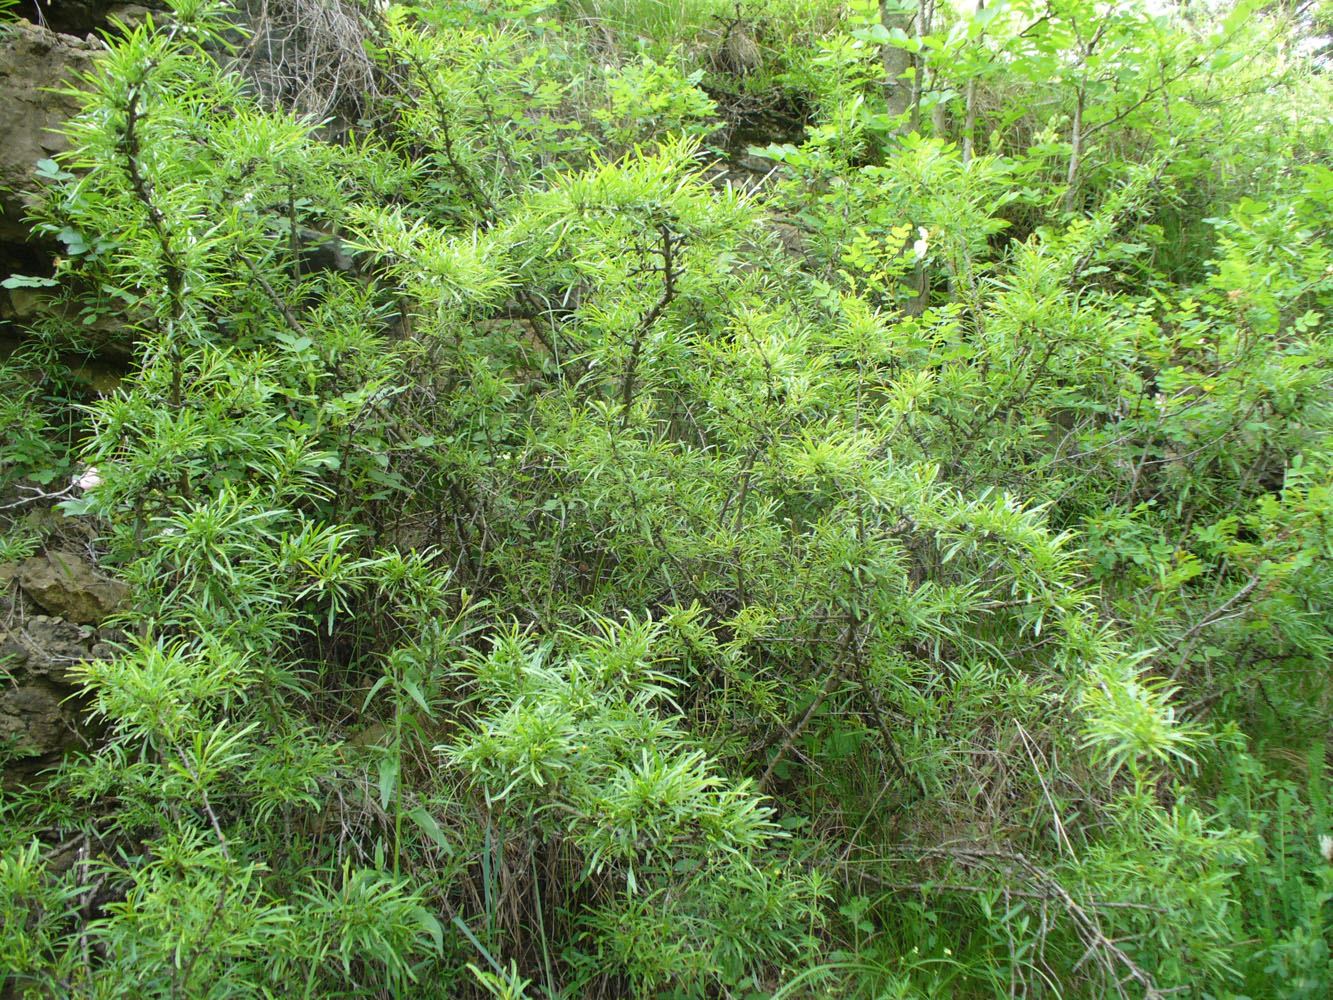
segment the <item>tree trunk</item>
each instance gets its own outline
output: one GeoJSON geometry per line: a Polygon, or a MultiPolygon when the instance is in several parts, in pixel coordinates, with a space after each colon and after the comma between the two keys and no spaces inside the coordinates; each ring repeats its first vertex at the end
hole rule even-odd
{"type": "Polygon", "coordinates": [[[1073,212],[1077,204],[1078,181],[1083,149],[1083,117],[1086,93],[1085,87],[1079,85],[1071,130],[1071,150],[1067,174],[1067,186],[1063,206],[1065,212],[1073,212]]]}
{"type": "MultiPolygon", "coordinates": [[[[902,77],[913,65],[912,55],[900,47],[885,43],[881,48],[881,58],[885,75],[884,85],[886,113],[895,118],[906,116],[911,109],[913,88],[911,82],[902,77]]],[[[902,12],[893,10],[890,5],[893,0],[879,0],[881,21],[886,29],[900,28],[906,33],[911,20],[902,12]]]]}
{"type": "MultiPolygon", "coordinates": [[[[962,163],[966,166],[971,160],[974,152],[977,91],[977,80],[975,74],[969,78],[965,91],[965,118],[963,128],[961,150],[962,163]]],[[[978,0],[975,11],[979,12],[984,9],[984,0],[978,0]]]]}
{"type": "Polygon", "coordinates": [[[976,95],[977,87],[976,78],[971,78],[968,82],[965,94],[965,117],[962,135],[962,164],[967,165],[972,158],[974,147],[974,135],[976,111],[976,95]]]}

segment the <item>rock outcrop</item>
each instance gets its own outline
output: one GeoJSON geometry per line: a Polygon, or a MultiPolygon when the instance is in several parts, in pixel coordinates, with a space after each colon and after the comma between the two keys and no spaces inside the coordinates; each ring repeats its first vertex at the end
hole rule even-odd
{"type": "Polygon", "coordinates": [[[50,268],[50,255],[55,248],[34,241],[24,218],[38,190],[34,172],[39,162],[68,147],[66,140],[55,130],[77,110],[74,98],[53,91],[90,67],[94,55],[104,47],[95,40],[59,34],[28,21],[17,21],[0,27],[0,135],[6,140],[0,144],[0,273],[46,274],[50,268]]]}
{"type": "Polygon", "coordinates": [[[56,617],[36,615],[0,628],[0,732],[0,749],[4,755],[3,773],[6,784],[25,780],[57,761],[64,752],[82,744],[87,735],[83,718],[85,709],[76,696],[78,687],[70,671],[80,662],[109,655],[109,647],[102,643],[102,635],[90,626],[80,626],[56,617]]]}
{"type": "Polygon", "coordinates": [[[128,593],[123,583],[105,577],[86,559],[70,549],[55,549],[25,560],[12,569],[0,570],[0,581],[9,576],[16,579],[24,594],[45,611],[79,625],[96,625],[118,608],[128,593]]]}
{"type": "Polygon", "coordinates": [[[86,704],[79,696],[73,668],[82,662],[110,656],[109,630],[97,626],[127,598],[127,587],[99,572],[94,564],[71,548],[56,548],[17,563],[0,565],[0,775],[5,785],[27,782],[73,747],[87,743],[86,704]]]}

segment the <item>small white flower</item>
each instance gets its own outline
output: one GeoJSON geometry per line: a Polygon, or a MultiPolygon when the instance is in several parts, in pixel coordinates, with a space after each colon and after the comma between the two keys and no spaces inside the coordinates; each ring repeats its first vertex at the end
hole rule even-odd
{"type": "Polygon", "coordinates": [[[73,485],[82,490],[90,490],[102,484],[103,481],[96,466],[90,466],[73,480],[73,485]]]}
{"type": "Polygon", "coordinates": [[[1325,860],[1330,863],[1333,863],[1333,835],[1324,834],[1320,836],[1319,840],[1320,852],[1325,860]]]}
{"type": "Polygon", "coordinates": [[[927,255],[929,248],[929,231],[924,227],[918,227],[918,238],[913,244],[913,251],[915,256],[918,261],[923,260],[927,255]]]}

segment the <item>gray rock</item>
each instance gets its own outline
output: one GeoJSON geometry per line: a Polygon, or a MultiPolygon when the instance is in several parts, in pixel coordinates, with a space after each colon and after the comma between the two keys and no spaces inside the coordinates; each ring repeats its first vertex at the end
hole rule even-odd
{"type": "Polygon", "coordinates": [[[0,242],[22,242],[30,237],[22,218],[38,188],[34,175],[37,162],[69,147],[66,139],[54,131],[77,110],[77,102],[70,96],[50,91],[90,68],[95,54],[105,48],[99,43],[57,33],[23,20],[0,27],[0,134],[6,138],[0,149],[0,242]]]}
{"type": "Polygon", "coordinates": [[[37,770],[55,762],[59,755],[83,742],[83,707],[72,670],[77,664],[111,652],[93,628],[72,623],[59,618],[38,615],[0,629],[0,749],[8,759],[3,768],[5,784],[27,780],[37,770]]]}
{"type": "Polygon", "coordinates": [[[44,610],[79,624],[97,624],[118,608],[128,596],[128,589],[124,584],[101,575],[87,559],[70,550],[51,550],[43,554],[29,558],[18,565],[15,577],[24,594],[44,610]]]}

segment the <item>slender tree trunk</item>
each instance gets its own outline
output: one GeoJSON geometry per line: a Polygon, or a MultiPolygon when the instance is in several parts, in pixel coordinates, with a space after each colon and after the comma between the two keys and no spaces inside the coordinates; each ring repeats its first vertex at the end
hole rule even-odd
{"type": "MultiPolygon", "coordinates": [[[[881,48],[881,58],[885,75],[884,86],[886,111],[889,116],[897,118],[907,115],[912,106],[913,85],[902,77],[913,64],[912,55],[905,50],[894,45],[886,43],[881,48]]],[[[879,0],[881,21],[887,30],[898,28],[906,31],[911,23],[903,13],[891,9],[891,0],[879,0]]]]}
{"type": "MultiPolygon", "coordinates": [[[[912,104],[910,126],[911,132],[919,132],[921,120],[921,104],[925,90],[926,76],[926,62],[923,54],[919,52],[912,55],[913,74],[911,92],[912,104]]],[[[918,8],[916,18],[916,35],[918,39],[930,34],[933,20],[933,0],[918,0],[918,8]]]]}
{"type": "MultiPolygon", "coordinates": [[[[931,135],[937,138],[947,139],[947,125],[945,103],[937,97],[945,88],[938,66],[934,67],[926,75],[924,61],[921,68],[926,92],[935,94],[937,98],[931,108],[931,135]]],[[[922,36],[932,33],[937,0],[922,0],[922,36]]]]}
{"type": "Polygon", "coordinates": [[[1086,95],[1086,89],[1080,85],[1077,95],[1071,131],[1071,149],[1067,174],[1067,187],[1063,203],[1064,212],[1073,212],[1077,204],[1078,183],[1082,157],[1084,136],[1083,131],[1083,118],[1086,95]]]}
{"type": "Polygon", "coordinates": [[[911,110],[908,128],[908,132],[919,132],[920,126],[920,115],[922,95],[922,66],[918,57],[913,56],[914,67],[910,93],[911,110]]]}
{"type": "MultiPolygon", "coordinates": [[[[978,88],[976,76],[974,74],[968,81],[965,91],[965,117],[962,135],[961,155],[962,163],[966,166],[972,159],[974,152],[976,113],[977,92],[978,88]]],[[[978,0],[976,11],[979,12],[984,9],[984,0],[978,0]]]]}
{"type": "Polygon", "coordinates": [[[943,101],[938,101],[933,105],[931,114],[932,130],[932,135],[942,139],[947,139],[948,135],[948,126],[946,118],[946,109],[943,101]]]}
{"type": "Polygon", "coordinates": [[[965,166],[972,160],[974,149],[974,136],[976,112],[976,99],[977,85],[976,78],[971,78],[968,82],[965,93],[965,117],[963,126],[961,154],[962,162],[965,166]]]}

